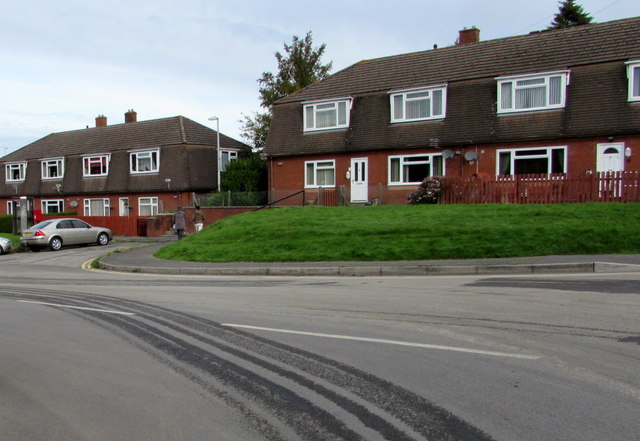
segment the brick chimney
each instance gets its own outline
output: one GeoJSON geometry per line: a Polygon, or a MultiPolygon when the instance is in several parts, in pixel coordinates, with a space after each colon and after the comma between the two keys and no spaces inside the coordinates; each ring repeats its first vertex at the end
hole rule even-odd
{"type": "Polygon", "coordinates": [[[125,123],[133,123],[137,122],[137,112],[135,112],[132,108],[125,113],[125,123]]]}
{"type": "Polygon", "coordinates": [[[96,123],[96,127],[106,127],[107,125],[107,117],[101,114],[95,118],[96,123]]]}
{"type": "Polygon", "coordinates": [[[459,38],[458,44],[461,45],[473,43],[478,43],[480,40],[480,30],[474,27],[468,29],[466,28],[459,31],[459,38]]]}

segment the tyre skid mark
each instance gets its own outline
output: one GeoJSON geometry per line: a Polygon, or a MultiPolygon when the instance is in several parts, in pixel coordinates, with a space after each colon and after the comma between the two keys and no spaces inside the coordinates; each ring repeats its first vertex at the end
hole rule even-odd
{"type": "MultiPolygon", "coordinates": [[[[493,438],[444,409],[409,391],[384,380],[342,363],[240,330],[222,326],[218,323],[201,317],[135,301],[93,294],[21,288],[21,292],[5,292],[9,297],[48,299],[58,302],[65,300],[77,306],[99,306],[105,308],[119,308],[136,314],[136,316],[111,316],[99,312],[78,310],[70,313],[85,317],[95,323],[99,321],[126,333],[133,342],[140,341],[155,349],[152,353],[183,375],[194,376],[183,365],[211,376],[228,388],[238,393],[292,428],[302,439],[325,440],[358,440],[367,439],[352,430],[333,414],[282,385],[186,340],[195,341],[267,371],[270,375],[288,380],[332,403],[357,419],[368,429],[376,431],[382,439],[397,441],[425,439],[433,440],[488,441],[493,438]],[[168,329],[183,336],[179,338],[160,328],[168,329]],[[370,406],[381,411],[369,411],[370,406]]],[[[225,395],[200,377],[195,380],[209,391],[221,395],[225,395]]],[[[254,419],[254,425],[270,424],[272,433],[274,425],[254,416],[245,408],[244,413],[254,419]]],[[[281,439],[278,435],[272,434],[269,439],[281,439]]],[[[235,407],[243,408],[240,404],[234,402],[235,407]]]]}

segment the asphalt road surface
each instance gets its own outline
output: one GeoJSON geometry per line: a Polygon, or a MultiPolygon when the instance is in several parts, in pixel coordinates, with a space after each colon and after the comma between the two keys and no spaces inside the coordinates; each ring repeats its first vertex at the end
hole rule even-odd
{"type": "Polygon", "coordinates": [[[613,274],[514,276],[312,278],[179,276],[111,273],[79,269],[82,262],[113,249],[112,245],[0,256],[0,441],[151,440],[498,440],[505,441],[636,440],[640,433],[640,273],[613,274]]]}

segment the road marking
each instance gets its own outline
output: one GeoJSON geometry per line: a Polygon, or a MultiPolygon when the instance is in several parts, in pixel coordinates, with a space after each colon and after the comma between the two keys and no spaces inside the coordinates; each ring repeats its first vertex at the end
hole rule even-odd
{"type": "Polygon", "coordinates": [[[134,313],[112,310],[107,310],[94,308],[74,306],[36,301],[18,300],[16,302],[35,304],[50,306],[60,307],[70,309],[82,310],[100,312],[112,314],[116,314],[132,316],[136,314],[134,313]]]}
{"type": "Polygon", "coordinates": [[[240,328],[273,332],[329,338],[377,343],[390,344],[404,346],[424,348],[484,355],[525,359],[534,360],[542,357],[536,356],[512,353],[497,352],[458,347],[438,345],[379,339],[341,335],[319,333],[262,327],[236,324],[221,324],[224,326],[236,328],[240,328]]]}

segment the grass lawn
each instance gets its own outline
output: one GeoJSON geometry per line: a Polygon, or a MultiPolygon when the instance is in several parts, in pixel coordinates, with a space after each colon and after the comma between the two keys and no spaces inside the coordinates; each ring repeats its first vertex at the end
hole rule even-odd
{"type": "Polygon", "coordinates": [[[278,208],[248,213],[227,218],[207,227],[203,231],[161,249],[155,254],[159,258],[208,262],[250,261],[261,262],[296,261],[368,261],[504,257],[548,255],[628,253],[640,253],[640,203],[587,203],[582,204],[526,205],[446,205],[278,208]]]}

